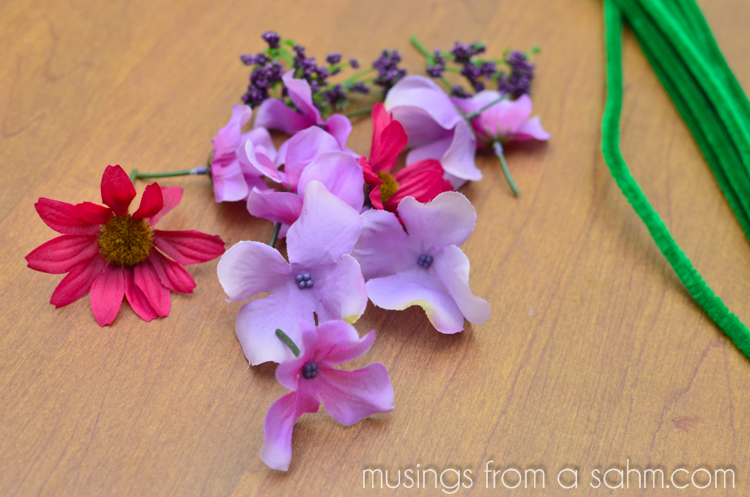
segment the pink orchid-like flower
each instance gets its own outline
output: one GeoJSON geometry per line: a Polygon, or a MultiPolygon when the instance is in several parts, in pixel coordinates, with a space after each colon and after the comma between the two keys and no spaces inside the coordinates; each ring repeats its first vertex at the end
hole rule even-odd
{"type": "Polygon", "coordinates": [[[128,207],[137,194],[128,176],[120,166],[108,166],[103,175],[101,185],[102,200],[106,207],[89,202],[73,204],[42,198],[34,206],[45,224],[62,235],[43,244],[26,256],[29,268],[52,274],[68,273],[53,292],[51,301],[57,308],[70,304],[91,292],[91,305],[94,316],[101,327],[110,324],[115,320],[125,296],[136,314],[146,321],[169,314],[171,305],[170,290],[182,293],[192,293],[196,283],[182,265],[201,263],[215,258],[224,253],[224,243],[221,238],[196,231],[165,231],[153,229],[159,219],[179,204],[183,190],[177,187],[163,188],[155,183],[146,186],[139,208],[132,214],[128,214],[128,207]]]}
{"type": "Polygon", "coordinates": [[[292,435],[294,425],[303,413],[317,413],[321,399],[329,415],[345,425],[351,425],[373,414],[393,411],[394,391],[385,366],[380,363],[372,363],[363,368],[352,371],[337,370],[332,367],[361,357],[370,348],[375,338],[374,329],[361,339],[354,327],[343,321],[330,321],[322,323],[317,329],[306,321],[302,321],[296,327],[301,338],[302,352],[300,356],[282,363],[276,368],[276,378],[283,385],[293,391],[280,398],[269,408],[264,425],[265,439],[259,456],[270,468],[287,471],[292,458],[292,435]]]}
{"type": "Polygon", "coordinates": [[[363,155],[359,160],[365,181],[371,189],[369,197],[373,206],[378,209],[395,212],[402,198],[410,196],[421,202],[426,202],[443,192],[452,190],[451,183],[443,178],[444,170],[436,159],[426,159],[412,163],[393,175],[391,173],[396,164],[397,157],[406,146],[408,138],[403,126],[391,116],[382,103],[376,103],[372,111],[373,131],[370,156],[369,160],[363,155]]]}
{"type": "Polygon", "coordinates": [[[233,105],[231,118],[227,125],[220,129],[213,141],[213,150],[210,162],[210,172],[213,183],[216,202],[245,200],[248,196],[251,188],[268,189],[262,178],[264,172],[277,169],[274,165],[277,154],[268,130],[259,126],[244,134],[241,128],[248,123],[253,112],[247,105],[233,105]]]}
{"type": "Polygon", "coordinates": [[[343,150],[333,136],[315,126],[298,133],[289,140],[285,153],[285,163],[283,172],[270,168],[263,171],[271,180],[278,183],[285,191],[252,189],[247,201],[247,210],[254,216],[266,219],[282,225],[279,237],[284,238],[288,229],[300,216],[306,187],[314,180],[323,184],[329,192],[341,199],[359,212],[363,208],[364,198],[362,168],[354,157],[343,150]]]}
{"type": "Polygon", "coordinates": [[[443,90],[431,80],[422,76],[407,76],[398,82],[388,93],[385,100],[385,108],[393,113],[393,117],[402,124],[408,136],[408,145],[414,148],[408,153],[406,161],[407,165],[426,159],[435,159],[439,161],[446,173],[446,177],[456,189],[469,180],[476,181],[482,179],[482,173],[475,165],[476,139],[472,129],[443,90]]]}
{"type": "Polygon", "coordinates": [[[464,319],[476,324],[483,324],[489,318],[490,310],[488,302],[472,294],[469,285],[469,260],[459,247],[472,233],[477,217],[470,202],[459,192],[447,192],[439,195],[429,203],[423,205],[410,197],[405,198],[398,207],[399,220],[394,214],[373,209],[362,213],[362,233],[352,253],[359,262],[366,280],[367,293],[371,301],[379,307],[391,310],[402,310],[413,305],[422,306],[434,328],[443,333],[455,333],[464,330],[464,319]]]}
{"type": "Polygon", "coordinates": [[[505,144],[515,141],[538,140],[547,140],[551,137],[542,127],[540,120],[538,116],[531,117],[532,107],[532,101],[528,95],[523,95],[515,100],[504,99],[498,100],[503,96],[500,92],[492,90],[484,90],[469,99],[453,98],[453,102],[466,116],[481,110],[480,114],[470,121],[478,139],[477,147],[491,147],[496,141],[505,144]]]}
{"type": "Polygon", "coordinates": [[[349,255],[359,236],[361,229],[361,220],[358,212],[327,190],[321,182],[313,181],[306,186],[301,215],[288,231],[287,248],[289,262],[275,249],[265,244],[250,241],[240,242],[229,249],[219,262],[218,274],[221,285],[231,301],[245,301],[261,293],[269,292],[269,296],[250,301],[240,309],[236,322],[236,333],[246,357],[253,365],[269,361],[280,362],[290,358],[290,352],[275,336],[275,329],[289,330],[289,336],[297,343],[300,335],[295,331],[300,320],[313,320],[313,313],[322,321],[341,319],[354,323],[366,309],[367,296],[359,263],[349,255]]]}
{"type": "Polygon", "coordinates": [[[289,107],[281,99],[271,98],[263,101],[258,108],[254,126],[279,130],[291,135],[313,126],[320,127],[335,137],[341,148],[344,148],[352,127],[351,123],[347,117],[341,114],[333,114],[324,122],[320,113],[313,103],[312,92],[309,84],[306,80],[293,77],[293,69],[283,75],[282,80],[292,102],[299,112],[289,107]]]}

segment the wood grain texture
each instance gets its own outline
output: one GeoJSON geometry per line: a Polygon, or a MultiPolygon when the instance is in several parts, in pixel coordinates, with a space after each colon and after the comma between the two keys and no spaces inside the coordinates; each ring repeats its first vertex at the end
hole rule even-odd
{"type": "MultiPolygon", "coordinates": [[[[691,492],[739,495],[750,491],[750,416],[750,364],[690,299],[610,177],[598,147],[604,96],[602,12],[599,0],[392,1],[246,2],[227,0],[144,1],[18,0],[0,4],[0,165],[3,181],[0,202],[0,496],[186,495],[193,496],[404,494],[444,495],[439,489],[362,490],[362,469],[456,468],[473,470],[473,486],[457,494],[500,494],[484,488],[484,463],[493,459],[495,468],[545,468],[547,494],[608,494],[607,488],[591,489],[591,470],[625,466],[734,468],[738,489],[691,492]],[[382,48],[399,48],[411,72],[421,72],[421,58],[408,47],[408,34],[417,34],[429,48],[481,38],[497,55],[506,47],[542,46],[534,92],[534,109],[554,138],[548,143],[509,148],[508,161],[523,195],[512,198],[497,162],[487,155],[477,159],[485,179],[462,189],[479,213],[476,231],[463,248],[472,263],[472,288],[492,304],[491,320],[453,337],[434,332],[420,309],[389,313],[370,306],[356,328],[378,330],[374,347],[358,364],[379,360],[387,366],[396,390],[395,411],[345,428],[323,413],[304,416],[295,428],[293,463],[287,475],[267,469],[258,457],[267,407],[286,390],[275,382],[273,366],[248,368],[233,331],[237,304],[226,304],[216,276],[216,261],[189,268],[198,285],[193,295],[173,295],[171,316],[146,325],[125,304],[113,326],[100,329],[93,319],[88,297],[57,311],[48,301],[60,278],[27,269],[23,256],[53,236],[32,208],[38,196],[73,202],[99,200],[99,176],[108,163],[152,172],[200,165],[243,90],[248,74],[236,55],[261,49],[259,34],[270,28],[296,39],[319,57],[336,50],[369,61],[382,48]],[[563,492],[554,479],[562,467],[580,468],[580,489],[563,492]]],[[[712,287],[745,322],[750,321],[750,248],[699,151],[630,34],[626,33],[622,150],[637,180],[680,244],[712,287]]],[[[215,205],[209,182],[202,177],[161,180],[186,189],[182,204],[159,224],[164,229],[195,229],[221,235],[230,245],[241,240],[269,240],[272,224],[249,216],[242,205],[215,205]]],[[[750,88],[750,5],[744,0],[704,0],[701,4],[730,65],[745,88],[750,88]]],[[[357,122],[349,146],[367,152],[371,127],[366,120],[357,122]]],[[[630,488],[628,496],[681,493],[630,488]]]]}

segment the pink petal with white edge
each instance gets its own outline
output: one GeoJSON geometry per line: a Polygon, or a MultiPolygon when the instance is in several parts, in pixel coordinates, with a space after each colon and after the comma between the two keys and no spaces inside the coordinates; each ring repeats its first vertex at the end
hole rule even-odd
{"type": "Polygon", "coordinates": [[[338,320],[321,323],[317,328],[318,336],[317,348],[319,352],[322,362],[329,366],[341,364],[358,358],[365,354],[371,347],[375,339],[375,333],[373,329],[361,338],[352,325],[343,321],[338,320]]]}
{"type": "MultiPolygon", "coordinates": [[[[431,80],[423,76],[407,76],[398,82],[388,93],[384,103],[387,109],[393,113],[393,118],[404,124],[407,134],[411,135],[409,127],[402,122],[401,115],[408,108],[414,108],[428,114],[433,121],[446,130],[452,129],[463,119],[445,92],[431,80]]],[[[410,135],[410,145],[413,145],[410,135]]]]}
{"type": "Polygon", "coordinates": [[[82,218],[79,214],[75,205],[46,198],[41,198],[35,203],[35,207],[42,220],[51,228],[61,234],[76,235],[98,235],[100,229],[100,225],[91,223],[82,218]]]}
{"type": "Polygon", "coordinates": [[[298,193],[303,196],[306,186],[313,180],[321,182],[329,192],[341,199],[357,211],[361,211],[364,203],[364,186],[363,171],[357,160],[345,152],[329,152],[320,155],[303,171],[299,179],[298,188],[298,193]]]}
{"type": "Polygon", "coordinates": [[[267,157],[273,164],[277,157],[277,152],[271,136],[268,130],[262,127],[254,127],[254,128],[241,136],[241,141],[250,140],[253,144],[257,155],[258,154],[267,157]]]}
{"type": "Polygon", "coordinates": [[[133,267],[134,281],[136,285],[143,293],[151,306],[159,316],[163,317],[168,316],[171,308],[171,302],[170,291],[161,282],[157,272],[148,259],[133,267]]]}
{"type": "MultiPolygon", "coordinates": [[[[414,305],[418,305],[424,309],[428,318],[435,328],[442,333],[450,334],[459,332],[464,329],[464,317],[460,309],[442,282],[435,274],[432,268],[426,270],[414,263],[414,269],[389,276],[369,280],[366,285],[369,298],[376,306],[390,310],[403,310],[414,305]]],[[[440,254],[435,254],[436,259],[440,254]]]]}
{"type": "Polygon", "coordinates": [[[171,290],[181,293],[192,293],[196,283],[187,271],[179,264],[165,257],[156,250],[152,249],[148,259],[156,271],[163,286],[171,290]]]}
{"type": "Polygon", "coordinates": [[[145,321],[148,322],[158,317],[157,313],[150,304],[144,293],[139,289],[134,280],[133,268],[124,268],[125,278],[125,295],[131,307],[138,316],[145,321]]]}
{"type": "MultiPolygon", "coordinates": [[[[243,241],[234,245],[224,254],[219,262],[217,270],[220,283],[231,301],[243,301],[251,298],[260,293],[276,291],[285,285],[293,281],[290,266],[277,250],[266,244],[252,241],[243,241]]],[[[294,322],[295,329],[298,323],[294,322]]]]}
{"type": "Polygon", "coordinates": [[[320,403],[316,391],[295,391],[280,398],[269,408],[264,425],[264,442],[260,452],[260,457],[266,465],[276,470],[287,471],[292,460],[292,435],[294,425],[301,415],[305,413],[314,413],[318,411],[320,403]]]}
{"type": "Polygon", "coordinates": [[[469,284],[470,263],[468,258],[457,246],[446,247],[432,262],[435,272],[442,282],[466,319],[471,323],[480,324],[486,322],[490,315],[490,307],[487,301],[472,294],[469,284]]]}
{"type": "Polygon", "coordinates": [[[474,229],[477,217],[473,207],[468,199],[463,195],[457,192],[444,192],[425,204],[421,204],[411,197],[405,198],[399,205],[398,212],[409,236],[421,241],[425,250],[438,249],[452,245],[461,246],[468,238],[474,229]]]}
{"type": "Polygon", "coordinates": [[[29,268],[52,274],[61,274],[69,272],[74,268],[99,254],[99,249],[96,237],[75,235],[61,235],[39,246],[25,257],[29,268]]]}
{"type": "Polygon", "coordinates": [[[287,239],[287,247],[290,262],[309,268],[324,264],[336,263],[344,255],[350,253],[360,235],[361,223],[359,213],[340,199],[328,191],[324,185],[316,181],[312,181],[306,187],[301,216],[289,229],[287,239]]]}
{"type": "Polygon", "coordinates": [[[251,215],[271,221],[275,223],[281,223],[287,225],[293,224],[298,218],[302,210],[303,199],[295,193],[274,191],[261,191],[256,188],[254,188],[248,197],[247,204],[248,211],[251,215]]]}
{"type": "Polygon", "coordinates": [[[372,209],[362,213],[362,232],[351,254],[360,264],[363,275],[366,280],[376,277],[388,276],[407,269],[415,263],[414,252],[410,245],[409,238],[395,214],[390,212],[376,209],[372,209]]]}
{"type": "Polygon", "coordinates": [[[194,230],[176,231],[170,231],[154,230],[154,246],[166,255],[178,263],[184,265],[200,263],[214,259],[224,253],[224,243],[219,236],[205,234],[194,230]]]}
{"type": "MultiPolygon", "coordinates": [[[[339,263],[330,267],[321,266],[309,269],[314,283],[312,290],[316,303],[315,310],[320,321],[342,319],[350,323],[356,322],[366,309],[367,301],[367,294],[364,279],[359,265],[356,260],[349,255],[344,255],[339,263]]],[[[311,292],[308,288],[305,293],[311,292]]]]}
{"type": "Polygon", "coordinates": [[[289,135],[293,135],[315,124],[314,119],[296,112],[280,100],[273,98],[263,101],[257,110],[255,120],[254,127],[262,127],[268,129],[279,130],[289,135]]]}
{"type": "Polygon", "coordinates": [[[515,141],[522,141],[535,139],[543,141],[551,138],[551,135],[543,129],[539,116],[534,116],[524,123],[512,139],[515,141]]]}
{"type": "Polygon", "coordinates": [[[180,203],[183,193],[183,189],[179,187],[161,187],[163,202],[163,207],[156,215],[146,218],[148,223],[152,226],[155,226],[159,220],[173,209],[180,203]]]}
{"type": "Polygon", "coordinates": [[[108,264],[92,285],[90,298],[93,313],[97,323],[101,326],[109,325],[114,321],[120,309],[125,291],[125,279],[123,267],[108,264]]]}
{"type": "Polygon", "coordinates": [[[346,148],[346,143],[352,130],[352,124],[348,118],[342,114],[334,113],[325,123],[328,133],[335,137],[342,150],[346,148]]]}
{"type": "Polygon", "coordinates": [[[57,308],[67,305],[79,299],[89,293],[93,283],[101,274],[107,262],[101,257],[94,257],[88,261],[77,266],[67,275],[61,281],[53,292],[50,302],[57,308]]]}
{"type": "Polygon", "coordinates": [[[320,396],[327,411],[332,417],[345,425],[351,425],[373,414],[393,411],[394,391],[385,366],[380,363],[373,363],[361,369],[350,371],[328,369],[318,372],[320,396]]]}
{"type": "Polygon", "coordinates": [[[301,320],[312,321],[315,303],[310,292],[298,288],[294,279],[290,275],[288,284],[278,289],[268,297],[253,300],[244,305],[240,310],[236,319],[235,330],[243,351],[251,365],[256,365],[267,361],[280,362],[293,359],[293,355],[287,347],[275,334],[275,329],[282,329],[298,346],[301,342],[299,324],[301,320]]]}

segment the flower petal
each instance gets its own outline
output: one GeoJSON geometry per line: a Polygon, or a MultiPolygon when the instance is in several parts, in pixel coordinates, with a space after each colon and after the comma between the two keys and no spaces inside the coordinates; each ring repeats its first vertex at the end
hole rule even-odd
{"type": "Polygon", "coordinates": [[[448,246],[439,255],[434,258],[433,266],[437,275],[441,280],[466,319],[470,322],[480,324],[486,322],[490,314],[490,307],[487,301],[472,294],[469,284],[469,277],[470,265],[468,257],[457,246],[448,246]]]}
{"type": "Polygon", "coordinates": [[[278,382],[291,390],[296,390],[299,388],[300,376],[301,371],[304,365],[314,357],[318,355],[318,333],[315,326],[311,322],[306,320],[299,321],[299,333],[301,340],[295,342],[301,351],[298,357],[282,362],[277,366],[275,375],[278,382]]]}
{"type": "Polygon", "coordinates": [[[233,105],[232,110],[232,114],[228,123],[218,131],[214,139],[212,140],[214,148],[214,157],[220,158],[226,155],[232,155],[240,144],[241,134],[241,128],[249,122],[252,114],[252,109],[246,105],[233,105]]]}
{"type": "Polygon", "coordinates": [[[287,394],[280,398],[269,408],[264,425],[264,441],[260,453],[260,457],[264,463],[273,469],[284,471],[288,470],[292,457],[292,435],[294,425],[301,415],[305,413],[314,413],[318,411],[320,403],[316,393],[302,390],[287,394]]]}
{"type": "Polygon", "coordinates": [[[385,209],[395,212],[403,199],[407,197],[412,197],[419,202],[424,203],[429,202],[442,192],[452,191],[452,187],[449,181],[443,179],[443,170],[439,163],[431,158],[426,160],[415,163],[399,171],[394,178],[400,186],[384,205],[385,209]]]}
{"type": "Polygon", "coordinates": [[[144,191],[139,208],[130,216],[135,219],[151,218],[160,212],[164,206],[164,201],[161,188],[156,182],[151,184],[147,185],[144,191]]]}
{"type": "Polygon", "coordinates": [[[298,185],[298,193],[303,196],[307,184],[314,180],[321,182],[328,191],[345,202],[357,211],[361,211],[364,203],[364,192],[363,169],[355,158],[344,152],[328,152],[317,157],[301,174],[298,185]]]}
{"type": "Polygon", "coordinates": [[[390,310],[403,310],[414,305],[418,305],[424,309],[429,320],[438,331],[450,334],[462,331],[464,326],[464,317],[456,303],[442,282],[434,273],[434,269],[425,270],[415,264],[415,269],[402,272],[389,276],[371,279],[366,284],[368,296],[373,303],[379,307],[390,310]]]}
{"type": "Polygon", "coordinates": [[[475,164],[476,142],[476,138],[472,130],[466,122],[461,121],[456,126],[451,144],[448,149],[439,160],[444,170],[452,175],[462,179],[473,181],[481,180],[482,174],[475,164]]]}
{"type": "MultiPolygon", "coordinates": [[[[452,129],[460,122],[464,120],[444,91],[431,80],[423,76],[407,76],[401,80],[388,92],[385,102],[386,108],[393,113],[393,118],[402,123],[409,137],[409,145],[418,146],[421,142],[433,140],[422,131],[421,136],[412,132],[412,127],[418,133],[421,126],[414,119],[420,114],[425,115],[436,124],[446,130],[452,129]],[[412,138],[413,133],[416,138],[412,138]]],[[[420,117],[421,122],[426,120],[420,117]]]]}
{"type": "Polygon", "coordinates": [[[159,316],[168,316],[171,308],[171,301],[169,289],[162,284],[157,272],[148,259],[133,267],[135,285],[141,290],[151,306],[159,316]]]}
{"type": "MultiPolygon", "coordinates": [[[[224,254],[219,262],[217,270],[220,283],[231,301],[243,301],[251,298],[260,293],[269,292],[274,292],[285,284],[292,281],[290,266],[277,250],[265,244],[252,241],[243,241],[234,245],[224,254]]],[[[295,329],[299,323],[294,322],[295,329]]]]}
{"type": "Polygon", "coordinates": [[[444,192],[427,204],[422,204],[410,197],[405,198],[399,205],[398,213],[409,236],[420,240],[428,251],[433,248],[439,249],[451,245],[459,246],[469,237],[473,230],[476,222],[476,214],[469,200],[463,195],[457,192],[444,192]]]}
{"type": "Polygon", "coordinates": [[[535,139],[544,141],[550,139],[551,135],[543,129],[540,119],[537,115],[528,120],[522,125],[512,139],[518,141],[522,141],[535,139]]]}
{"type": "Polygon", "coordinates": [[[289,97],[298,110],[310,120],[312,124],[323,124],[320,113],[313,103],[311,87],[305,79],[293,78],[294,70],[289,70],[282,77],[283,82],[289,97]]]}
{"type": "Polygon", "coordinates": [[[331,369],[319,372],[319,380],[320,395],[327,412],[338,421],[346,425],[351,425],[373,414],[393,411],[394,391],[385,366],[380,363],[372,363],[365,367],[354,371],[347,371],[331,369]]]}
{"type": "Polygon", "coordinates": [[[254,188],[248,197],[247,204],[248,211],[251,215],[271,221],[275,223],[281,223],[287,225],[293,224],[299,216],[302,210],[303,199],[295,193],[288,192],[270,191],[264,192],[254,188]]]}
{"type": "Polygon", "coordinates": [[[80,264],[100,254],[96,237],[76,235],[61,235],[39,246],[26,256],[28,267],[35,270],[53,274],[67,273],[80,264]]]}
{"type": "Polygon", "coordinates": [[[342,150],[345,149],[348,138],[352,130],[352,125],[350,120],[344,114],[335,113],[329,117],[325,124],[328,133],[334,136],[342,150]]]}
{"type": "Polygon", "coordinates": [[[125,171],[118,165],[114,166],[107,166],[103,175],[101,183],[101,193],[103,203],[110,207],[116,215],[121,216],[127,214],[129,205],[136,196],[136,191],[133,184],[125,171]]]}
{"type": "Polygon", "coordinates": [[[235,330],[243,351],[251,365],[256,365],[267,361],[281,362],[295,358],[287,347],[275,334],[275,329],[281,329],[298,345],[302,343],[299,328],[300,320],[312,321],[315,302],[311,292],[299,289],[290,278],[290,283],[279,288],[268,297],[252,300],[243,306],[238,314],[235,326],[235,330]]]}
{"type": "Polygon", "coordinates": [[[182,293],[192,293],[196,283],[188,272],[179,264],[165,257],[156,250],[152,249],[148,259],[156,271],[163,286],[174,291],[182,293]]]}
{"type": "Polygon", "coordinates": [[[35,203],[35,207],[42,220],[51,228],[61,234],[78,235],[98,235],[100,229],[100,225],[90,223],[80,216],[75,205],[46,198],[41,198],[35,203]]]}
{"type": "Polygon", "coordinates": [[[274,163],[277,157],[277,152],[271,136],[268,130],[262,127],[254,127],[254,128],[241,136],[241,141],[248,140],[253,143],[256,154],[266,157],[273,163],[274,163]]]}
{"type": "Polygon", "coordinates": [[[213,182],[214,196],[217,203],[231,201],[243,200],[247,197],[249,190],[242,170],[238,160],[235,160],[222,167],[212,164],[211,169],[211,178],[213,182]]]}
{"type": "Polygon", "coordinates": [[[89,223],[98,225],[105,224],[112,217],[113,212],[110,208],[89,202],[83,202],[75,205],[78,216],[89,223]]]}
{"type": "Polygon", "coordinates": [[[350,324],[344,321],[337,320],[321,323],[317,329],[318,335],[317,348],[324,363],[331,366],[344,363],[360,357],[368,351],[375,339],[375,332],[372,330],[361,338],[354,327],[350,324]]]}
{"type": "Polygon", "coordinates": [[[306,187],[302,211],[298,220],[290,227],[287,237],[287,249],[290,262],[309,267],[327,263],[335,263],[344,255],[350,253],[360,235],[361,221],[357,211],[328,191],[324,185],[316,181],[312,181],[306,187]]]}
{"type": "Polygon", "coordinates": [[[156,214],[148,218],[147,221],[151,226],[155,226],[159,220],[173,209],[180,203],[183,193],[183,189],[179,187],[161,187],[161,191],[163,200],[163,208],[156,214]]]}
{"type": "Polygon", "coordinates": [[[315,124],[314,119],[296,112],[279,99],[272,98],[263,101],[257,110],[255,120],[254,127],[261,127],[274,130],[279,130],[289,135],[293,135],[315,124]]]}
{"type": "Polygon", "coordinates": [[[356,322],[366,309],[367,301],[367,294],[364,279],[359,265],[355,259],[347,254],[342,257],[339,263],[331,267],[312,274],[315,285],[312,290],[316,297],[316,303],[315,310],[320,321],[342,319],[350,323],[356,322]]]}
{"type": "Polygon", "coordinates": [[[224,243],[219,236],[209,235],[195,230],[177,231],[170,231],[154,230],[154,246],[179,264],[184,265],[200,263],[214,259],[224,253],[224,243]]]}
{"type": "MultiPolygon", "coordinates": [[[[237,148],[237,157],[241,168],[245,174],[252,173],[260,175],[264,175],[270,178],[277,183],[281,183],[282,179],[282,175],[274,165],[273,161],[268,157],[257,151],[255,146],[251,140],[246,140],[237,148]]],[[[262,130],[268,132],[263,128],[258,128],[255,130],[262,130]]]]}
{"type": "Polygon", "coordinates": [[[409,238],[395,214],[386,211],[371,209],[361,214],[362,224],[362,232],[351,254],[359,263],[365,279],[386,276],[405,270],[415,264],[419,254],[415,254],[410,245],[409,238]]]}
{"type": "Polygon", "coordinates": [[[107,262],[102,257],[94,257],[88,261],[77,266],[67,275],[61,281],[53,292],[50,302],[57,308],[67,305],[79,299],[89,293],[92,285],[102,272],[107,262]]]}
{"type": "Polygon", "coordinates": [[[320,155],[327,152],[342,151],[335,138],[318,127],[313,126],[298,133],[288,140],[288,145],[286,151],[284,168],[291,191],[297,191],[297,185],[300,177],[304,169],[314,160],[320,155]]]}
{"type": "Polygon", "coordinates": [[[104,267],[100,275],[93,283],[91,287],[91,304],[93,313],[97,323],[101,326],[109,325],[114,321],[120,309],[125,291],[125,279],[123,267],[109,264],[104,267]]]}
{"type": "Polygon", "coordinates": [[[131,307],[141,319],[148,322],[158,317],[157,313],[150,304],[144,293],[139,289],[134,280],[133,268],[124,268],[125,278],[125,295],[131,307]]]}

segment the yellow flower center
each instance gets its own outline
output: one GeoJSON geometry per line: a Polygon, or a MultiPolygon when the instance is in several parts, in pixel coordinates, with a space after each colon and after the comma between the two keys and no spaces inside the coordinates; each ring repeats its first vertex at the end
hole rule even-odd
{"type": "Polygon", "coordinates": [[[153,230],[144,219],[134,220],[127,214],[123,216],[114,216],[101,227],[98,240],[100,253],[108,262],[122,266],[134,266],[147,258],[153,244],[153,230]]]}
{"type": "Polygon", "coordinates": [[[395,194],[399,187],[398,183],[396,181],[392,175],[387,172],[382,171],[377,173],[377,176],[384,182],[379,187],[381,194],[381,202],[385,203],[395,194]]]}

